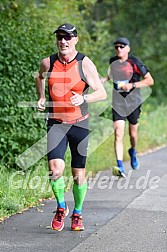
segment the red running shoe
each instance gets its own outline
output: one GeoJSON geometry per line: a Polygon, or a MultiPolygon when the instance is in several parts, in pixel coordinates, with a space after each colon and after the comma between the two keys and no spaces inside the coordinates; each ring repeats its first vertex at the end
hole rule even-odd
{"type": "Polygon", "coordinates": [[[76,231],[83,231],[84,229],[84,227],[82,221],[82,216],[79,214],[76,213],[72,215],[71,218],[72,218],[71,223],[71,230],[76,231]]]}
{"type": "Polygon", "coordinates": [[[64,227],[64,219],[69,213],[69,209],[67,205],[66,204],[66,209],[62,208],[60,208],[58,207],[54,218],[53,219],[51,223],[52,228],[57,231],[61,231],[64,227]]]}

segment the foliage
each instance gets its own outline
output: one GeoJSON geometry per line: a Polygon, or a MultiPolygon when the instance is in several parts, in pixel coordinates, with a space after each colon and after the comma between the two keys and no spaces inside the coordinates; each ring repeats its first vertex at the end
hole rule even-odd
{"type": "Polygon", "coordinates": [[[32,6],[27,7],[20,5],[16,5],[4,5],[4,8],[1,14],[2,20],[1,18],[2,24],[0,28],[0,37],[2,45],[0,56],[0,64],[1,70],[0,74],[1,84],[0,110],[1,114],[0,123],[3,129],[0,139],[0,154],[3,162],[7,162],[8,166],[13,165],[16,155],[17,155],[30,146],[38,139],[43,131],[44,125],[43,121],[36,120],[33,116],[36,112],[36,108],[25,108],[19,107],[19,103],[24,101],[33,102],[36,97],[36,94],[34,86],[34,79],[32,75],[39,64],[39,54],[44,55],[49,49],[49,45],[47,48],[46,39],[42,39],[43,33],[39,31],[44,21],[35,19],[38,19],[37,12],[31,12],[32,6]]]}
{"type": "MultiPolygon", "coordinates": [[[[131,42],[131,51],[133,55],[139,57],[150,69],[155,81],[152,94],[153,99],[149,99],[144,103],[142,116],[139,128],[139,150],[143,151],[149,147],[164,144],[167,138],[166,133],[166,107],[159,107],[160,103],[165,103],[167,92],[166,79],[167,57],[165,53],[167,38],[165,31],[167,27],[166,13],[167,7],[165,0],[158,1],[152,0],[148,1],[116,0],[112,1],[108,0],[63,0],[59,1],[51,0],[14,0],[0,0],[0,16],[1,20],[0,33],[1,46],[0,51],[0,85],[1,89],[0,104],[0,122],[1,126],[0,143],[1,175],[0,182],[0,216],[11,214],[19,211],[23,208],[29,206],[40,198],[51,197],[51,192],[45,191],[41,192],[40,188],[33,190],[29,188],[13,191],[9,186],[9,178],[16,172],[22,170],[15,164],[15,158],[25,151],[45,135],[46,128],[44,120],[45,113],[38,114],[36,108],[37,97],[34,82],[34,75],[42,58],[46,57],[56,51],[56,47],[53,32],[58,25],[68,22],[76,25],[79,35],[78,50],[84,53],[94,61],[100,75],[106,76],[107,72],[109,59],[114,53],[112,44],[117,36],[127,36],[131,42]]],[[[115,161],[115,157],[113,149],[113,134],[88,157],[87,167],[89,171],[96,172],[112,166],[115,161]]],[[[94,146],[97,146],[101,138],[105,137],[107,122],[107,129],[112,129],[112,121],[105,118],[111,119],[111,113],[110,100],[105,103],[97,103],[90,108],[95,119],[91,124],[92,129],[96,128],[94,146]],[[97,116],[106,110],[97,121],[97,116]]],[[[26,174],[30,174],[29,181],[35,176],[44,177],[47,170],[47,159],[42,159],[28,170],[23,172],[22,181],[24,185],[27,180],[26,174]]],[[[66,160],[67,168],[65,174],[69,176],[70,166],[70,155],[67,151],[66,160]]],[[[129,141],[127,133],[125,139],[127,149],[129,141]]],[[[106,90],[110,97],[111,87],[106,90]]],[[[125,159],[129,158],[125,154],[125,159]]]]}
{"type": "MultiPolygon", "coordinates": [[[[10,168],[18,168],[15,164],[15,158],[44,136],[46,129],[44,119],[39,118],[35,107],[37,98],[34,82],[34,74],[38,69],[41,59],[51,54],[55,51],[55,43],[53,33],[54,29],[59,25],[66,22],[71,22],[77,27],[80,41],[77,46],[78,50],[83,52],[93,60],[96,65],[100,75],[106,75],[108,66],[108,61],[112,53],[112,41],[118,36],[126,36],[131,40],[132,46],[132,52],[141,58],[150,68],[156,83],[152,95],[163,102],[167,91],[165,80],[167,63],[164,51],[166,44],[166,37],[163,31],[167,28],[166,15],[166,5],[164,0],[157,3],[155,0],[148,1],[144,0],[139,2],[118,0],[114,1],[104,0],[99,1],[93,0],[70,1],[38,0],[25,1],[17,0],[13,1],[7,0],[3,0],[0,4],[1,25],[0,30],[0,38],[1,42],[0,55],[0,85],[1,89],[0,104],[0,123],[2,128],[0,138],[0,153],[1,163],[10,168]],[[23,102],[31,102],[28,107],[22,106],[23,102]]],[[[96,105],[95,111],[101,110],[101,104],[96,105]]],[[[104,126],[100,124],[99,135],[104,126]]],[[[110,116],[110,110],[107,111],[106,118],[110,116]]]]}

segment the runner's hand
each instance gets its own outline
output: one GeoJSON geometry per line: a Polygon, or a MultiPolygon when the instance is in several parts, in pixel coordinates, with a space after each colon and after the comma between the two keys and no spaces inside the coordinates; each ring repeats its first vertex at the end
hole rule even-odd
{"type": "Polygon", "coordinates": [[[125,91],[130,91],[132,88],[132,83],[124,83],[124,85],[122,81],[120,84],[119,82],[119,88],[120,88],[125,91]]]}
{"type": "Polygon", "coordinates": [[[38,102],[37,103],[37,109],[40,111],[44,111],[45,110],[45,106],[46,98],[40,98],[38,102]]]}
{"type": "Polygon", "coordinates": [[[72,104],[75,106],[78,106],[82,104],[83,102],[84,104],[84,97],[81,95],[80,95],[77,93],[73,91],[72,90],[73,95],[70,99],[72,104]]]}

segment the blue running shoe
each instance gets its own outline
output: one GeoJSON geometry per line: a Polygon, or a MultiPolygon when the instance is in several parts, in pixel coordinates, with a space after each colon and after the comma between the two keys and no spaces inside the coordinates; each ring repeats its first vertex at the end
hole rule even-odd
{"type": "Polygon", "coordinates": [[[120,168],[116,166],[115,167],[114,165],[113,170],[112,172],[114,176],[117,176],[125,178],[126,176],[123,170],[120,168]]]}
{"type": "Polygon", "coordinates": [[[137,170],[139,167],[139,163],[138,159],[136,155],[136,150],[131,148],[128,150],[131,160],[131,167],[135,170],[137,170]]]}

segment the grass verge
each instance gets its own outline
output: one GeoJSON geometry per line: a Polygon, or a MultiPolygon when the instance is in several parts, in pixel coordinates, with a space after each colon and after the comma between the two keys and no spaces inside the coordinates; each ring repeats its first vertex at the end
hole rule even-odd
{"type": "MultiPolygon", "coordinates": [[[[18,170],[14,170],[4,167],[0,167],[1,176],[0,179],[0,221],[3,221],[7,217],[13,214],[20,212],[29,207],[39,204],[42,199],[53,197],[53,195],[48,178],[47,159],[43,159],[35,166],[31,167],[31,169],[26,171],[18,170]]],[[[142,112],[139,124],[139,133],[138,152],[143,152],[149,149],[166,144],[167,142],[167,120],[165,119],[167,115],[167,107],[160,106],[155,110],[148,108],[142,110],[145,112],[142,112]]],[[[87,173],[91,171],[94,174],[99,171],[108,169],[112,167],[115,163],[115,157],[113,145],[114,138],[113,133],[108,139],[99,146],[92,154],[88,156],[87,163],[87,173]]],[[[124,160],[130,159],[127,153],[130,146],[128,132],[128,126],[126,129],[124,140],[124,160]]],[[[66,167],[64,175],[70,179],[71,175],[70,162],[70,157],[69,152],[66,157],[66,167]]]]}

